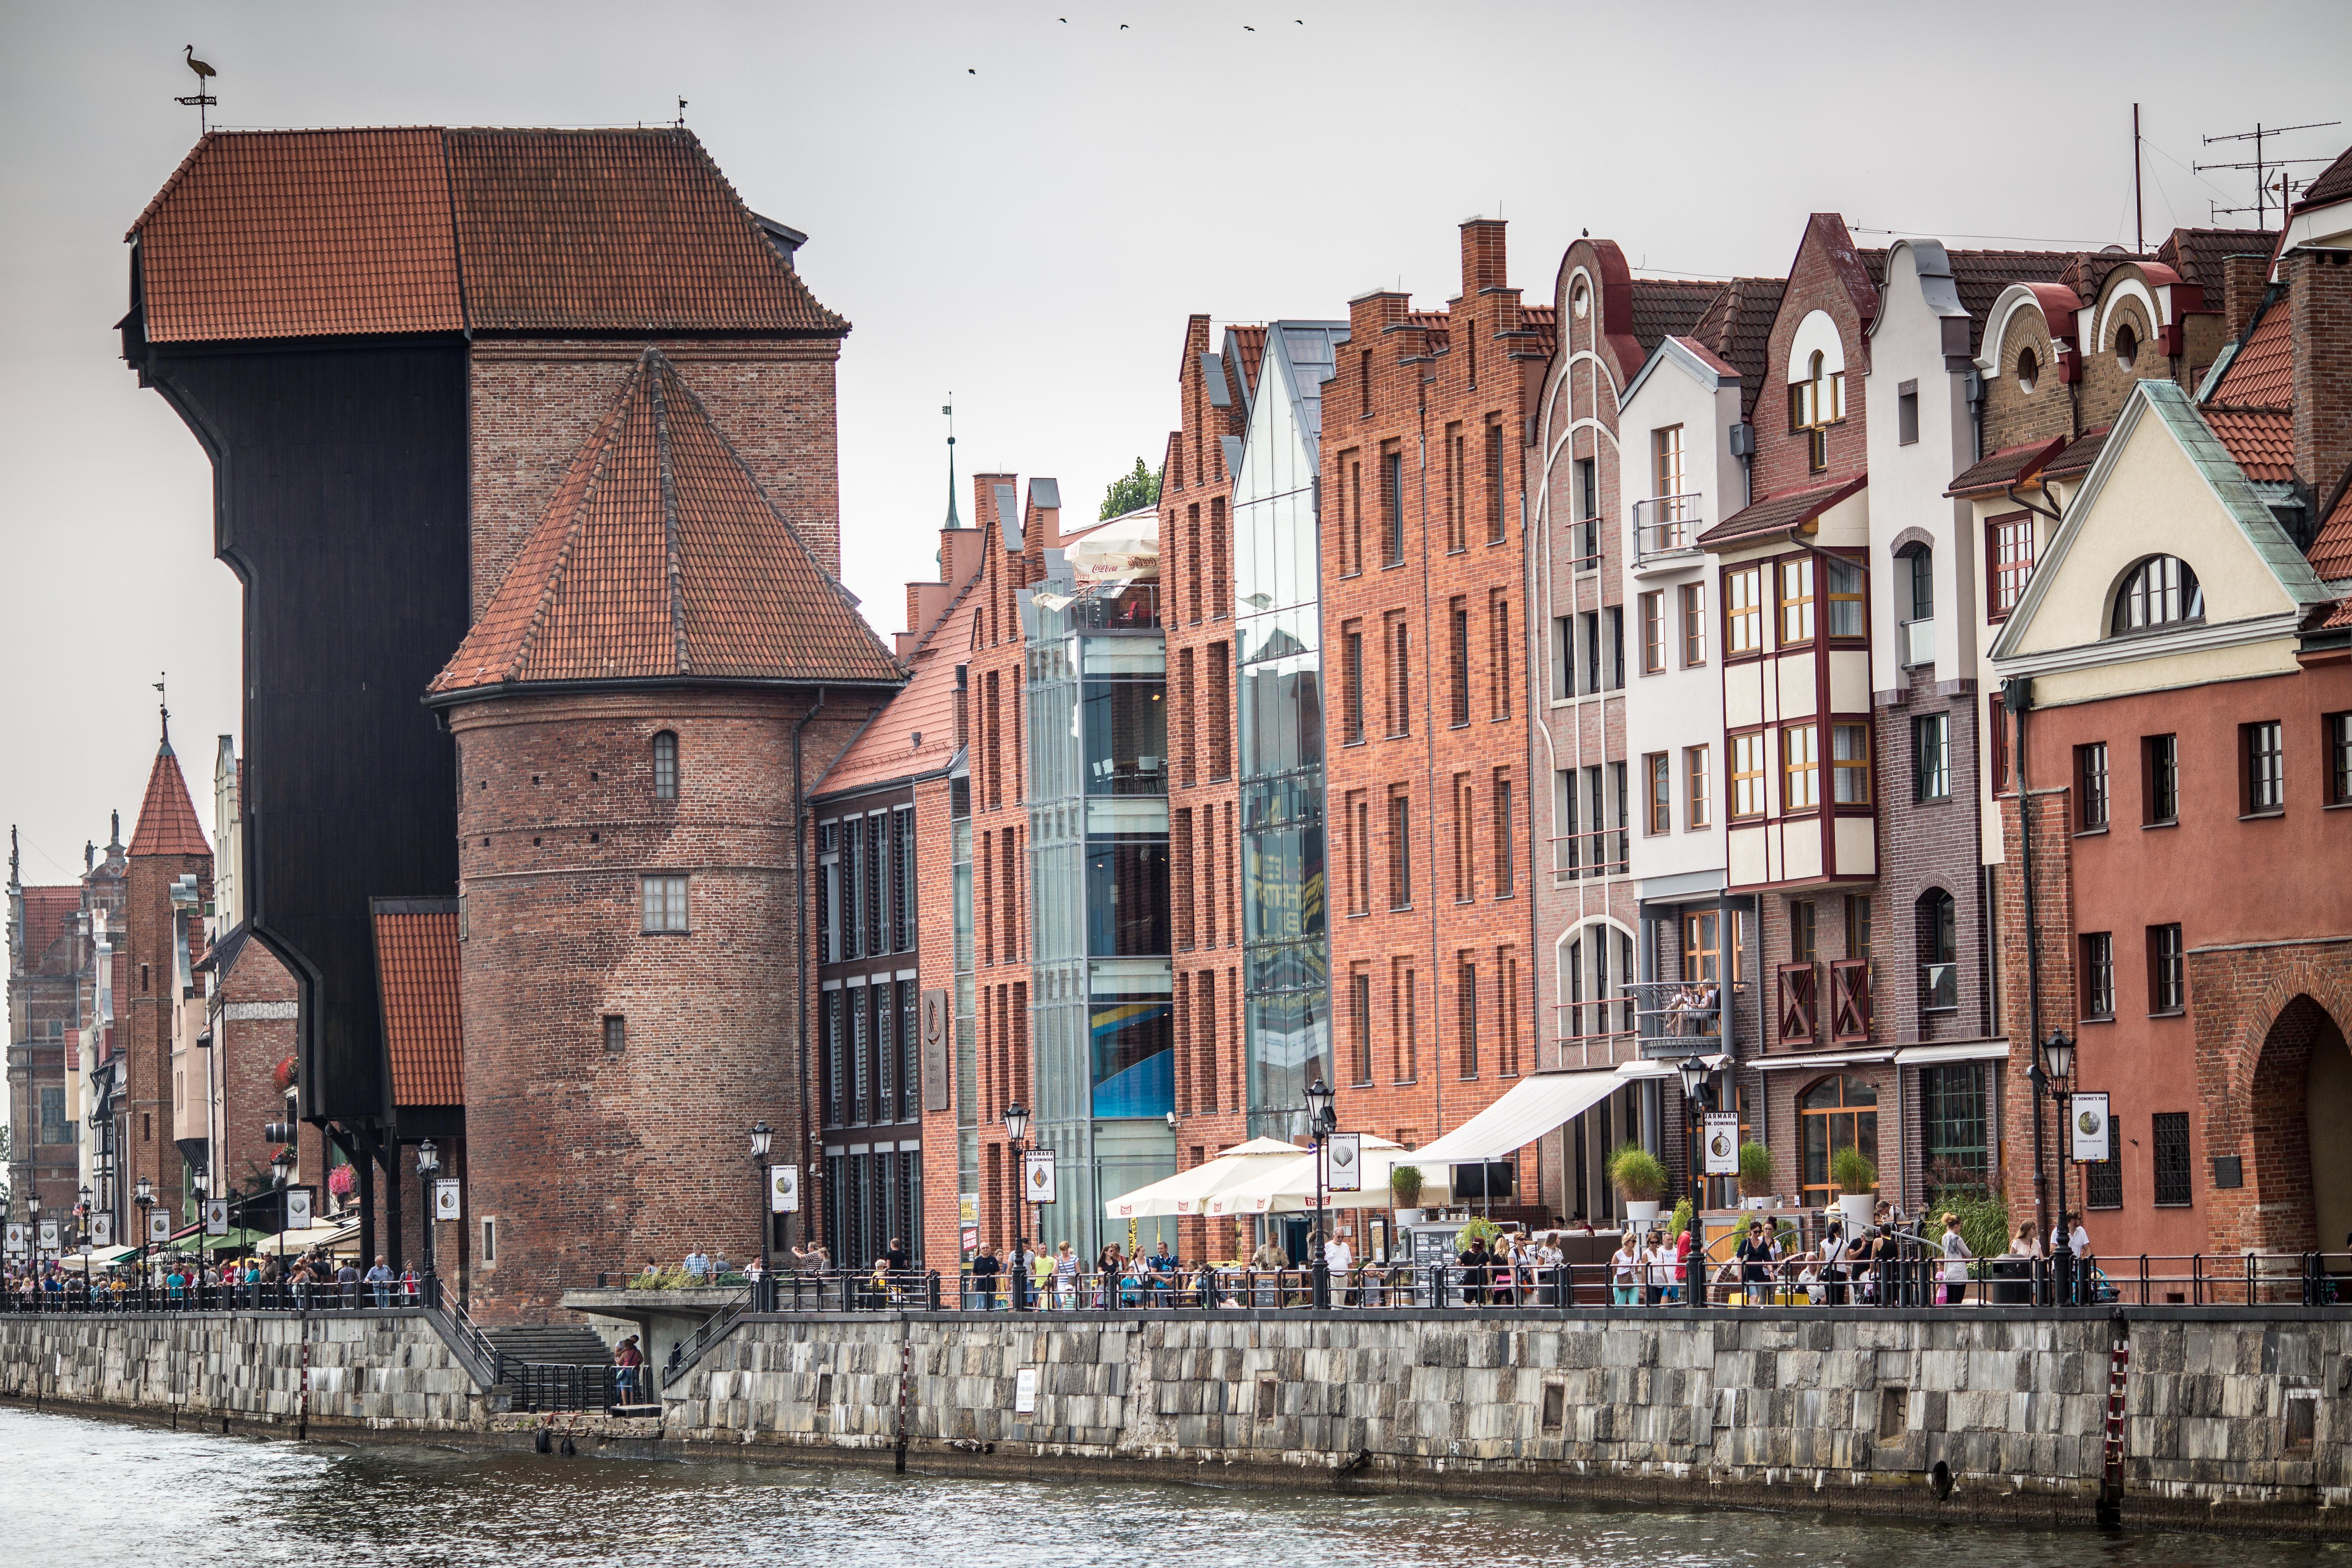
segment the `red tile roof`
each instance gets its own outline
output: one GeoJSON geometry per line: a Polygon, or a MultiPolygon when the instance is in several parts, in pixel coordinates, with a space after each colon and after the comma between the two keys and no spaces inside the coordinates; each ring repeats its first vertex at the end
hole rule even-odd
{"type": "Polygon", "coordinates": [[[2290,314],[2283,297],[2263,311],[2247,335],[2209,401],[2210,405],[2243,408],[2291,408],[2293,401],[2293,352],[2290,314]]]}
{"type": "Polygon", "coordinates": [[[2352,473],[2340,483],[2332,509],[2323,521],[2306,555],[2310,564],[2322,580],[2332,582],[2352,577],[2352,473]]]}
{"type": "Polygon", "coordinates": [[[23,887],[24,936],[27,973],[70,973],[69,969],[48,970],[43,961],[49,949],[68,934],[81,904],[81,889],[77,886],[23,887]]]}
{"type": "Polygon", "coordinates": [[[463,1052],[459,988],[458,917],[455,900],[378,900],[372,908],[383,1027],[396,1107],[463,1105],[463,1052]]]}
{"type": "Polygon", "coordinates": [[[1955,478],[1946,494],[1950,495],[1997,494],[2038,474],[2067,444],[2067,437],[2061,437],[2043,441],[2011,447],[1987,456],[1955,478]]]}
{"type": "Polygon", "coordinates": [[[2352,626],[2352,595],[2336,602],[2331,613],[2322,624],[2322,629],[2332,629],[2341,627],[2352,626]]]}
{"type": "Polygon", "coordinates": [[[1751,414],[1766,377],[1769,338],[1787,287],[1785,279],[1738,278],[1723,287],[1688,334],[1738,371],[1742,380],[1742,414],[1751,414]]]}
{"type": "Polygon", "coordinates": [[[1263,325],[1245,325],[1228,328],[1241,359],[1240,371],[1244,384],[1254,397],[1256,387],[1258,373],[1264,352],[1267,329],[1263,325]]]}
{"type": "Polygon", "coordinates": [[[1786,535],[1864,488],[1867,476],[1840,480],[1766,498],[1725,519],[1700,535],[1697,542],[1702,547],[1719,548],[1777,535],[1786,535]]]}
{"type": "Polygon", "coordinates": [[[2075,438],[2044,466],[2042,476],[2045,479],[2076,479],[2087,474],[2097,460],[2112,426],[2098,428],[2075,438]]]}
{"type": "Polygon", "coordinates": [[[2054,282],[2066,274],[2077,259],[2075,253],[2059,250],[1948,250],[1948,256],[1959,303],[1969,313],[1971,354],[1980,350],[1982,333],[1991,309],[2002,290],[2013,283],[2054,282]]]}
{"type": "Polygon", "coordinates": [[[2292,412],[2283,410],[2246,410],[2209,407],[2203,411],[2204,418],[2250,479],[2291,481],[2294,479],[2292,412]]]}
{"type": "Polygon", "coordinates": [[[133,833],[126,852],[130,856],[181,856],[209,857],[211,852],[196,816],[175,755],[167,741],[159,746],[133,833]]]}
{"type": "Polygon", "coordinates": [[[946,769],[955,754],[955,670],[960,654],[971,646],[982,596],[973,590],[980,580],[978,574],[911,656],[912,679],[822,776],[814,793],[831,796],[946,769]]]}
{"type": "Polygon", "coordinates": [[[689,132],[671,127],[627,131],[346,130],[212,133],[202,139],[134,225],[145,335],[154,342],[457,331],[706,331],[839,335],[848,325],[815,300],[689,132]]]}
{"type": "Polygon", "coordinates": [[[649,348],[575,458],[543,521],[429,692],[439,699],[514,684],[675,679],[898,683],[902,672],[836,583],[819,567],[667,358],[649,348]]]}

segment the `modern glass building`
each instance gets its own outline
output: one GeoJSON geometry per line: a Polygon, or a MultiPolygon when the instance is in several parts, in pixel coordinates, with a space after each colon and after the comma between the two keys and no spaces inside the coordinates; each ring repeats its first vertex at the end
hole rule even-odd
{"type": "Polygon", "coordinates": [[[1316,1077],[1333,1079],[1326,888],[1321,637],[1318,583],[1319,447],[1322,387],[1336,374],[1336,347],[1349,338],[1346,321],[1271,322],[1233,491],[1235,609],[1240,713],[1240,831],[1243,874],[1244,991],[1251,1133],[1286,1138],[1304,1131],[1304,1089],[1316,1077]]]}

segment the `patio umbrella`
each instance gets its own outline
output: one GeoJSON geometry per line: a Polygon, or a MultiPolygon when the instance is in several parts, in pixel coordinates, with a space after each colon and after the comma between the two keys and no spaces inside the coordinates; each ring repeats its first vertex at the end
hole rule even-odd
{"type": "Polygon", "coordinates": [[[1197,1217],[1208,1212],[1203,1205],[1213,1194],[1247,1180],[1269,1168],[1272,1163],[1296,1160],[1303,1152],[1297,1145],[1268,1138],[1258,1138],[1241,1144],[1193,1167],[1107,1201],[1105,1215],[1112,1220],[1174,1216],[1197,1217]]]}

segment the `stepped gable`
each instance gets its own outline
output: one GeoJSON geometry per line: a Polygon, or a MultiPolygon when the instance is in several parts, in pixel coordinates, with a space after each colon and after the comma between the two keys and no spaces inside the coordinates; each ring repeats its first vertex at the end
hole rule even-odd
{"type": "Polygon", "coordinates": [[[910,657],[911,676],[907,685],[860,733],[820,780],[813,794],[832,795],[946,770],[957,752],[955,731],[955,655],[972,646],[985,574],[975,573],[961,590],[954,604],[925,635],[910,657]]]}
{"type": "Polygon", "coordinates": [[[850,325],[814,300],[794,269],[786,248],[750,211],[690,131],[677,127],[582,131],[415,128],[210,132],[200,140],[125,236],[135,244],[132,318],[150,342],[215,342],[415,333],[719,332],[838,338],[850,325]]]}
{"type": "Polygon", "coordinates": [[[649,348],[639,358],[616,401],[580,450],[546,515],[463,643],[428,690],[428,700],[442,702],[530,684],[665,680],[899,684],[901,670],[842,587],[816,563],[665,355],[649,348]]]}
{"type": "Polygon", "coordinates": [[[166,738],[159,746],[127,853],[131,857],[153,856],[209,857],[212,852],[199,823],[174,752],[166,738]]]}

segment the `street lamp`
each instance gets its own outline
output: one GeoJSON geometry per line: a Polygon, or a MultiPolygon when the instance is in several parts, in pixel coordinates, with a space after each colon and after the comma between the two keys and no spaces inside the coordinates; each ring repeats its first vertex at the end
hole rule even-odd
{"type": "Polygon", "coordinates": [[[39,1228],[39,1215],[43,1205],[37,1188],[27,1194],[27,1210],[31,1226],[30,1245],[34,1275],[38,1288],[41,1256],[39,1228]]]}
{"type": "Polygon", "coordinates": [[[2063,1030],[2053,1029],[2042,1044],[2040,1057],[2028,1074],[2039,1087],[2047,1088],[2057,1113],[2061,1133],[2056,1152],[2059,1164],[2057,1218],[2051,1260],[2059,1283],[2057,1294],[2060,1304],[2070,1304],[2074,1294],[2074,1258],[2066,1206],[2067,1186],[2064,1172],[2071,1142],[2064,1115],[2066,1094],[2065,1082],[2071,1078],[2076,1044],[2063,1030]]]}
{"type": "Polygon", "coordinates": [[[1336,1129],[1335,1093],[1320,1076],[1306,1090],[1313,1150],[1316,1198],[1316,1241],[1310,1261],[1313,1305],[1318,1309],[1328,1307],[1328,1237],[1324,1234],[1328,1221],[1325,1211],[1325,1141],[1336,1129]]]}
{"type": "Polygon", "coordinates": [[[150,1231],[149,1213],[155,1200],[150,1179],[142,1173],[136,1181],[134,1199],[140,1216],[140,1280],[143,1290],[147,1281],[147,1263],[150,1231]]]}
{"type": "Polygon", "coordinates": [[[1682,1058],[1677,1064],[1692,1131],[1692,1148],[1700,1150],[1698,1173],[1691,1188],[1692,1215],[1690,1225],[1691,1247],[1685,1260],[1685,1298],[1686,1305],[1700,1309],[1707,1305],[1704,1219],[1705,1155],[1702,1141],[1705,1135],[1704,1113],[1709,1095],[1706,1065],[1696,1052],[1682,1058]]]}
{"type": "Polygon", "coordinates": [[[89,1218],[92,1194],[90,1187],[85,1184],[79,1188],[79,1202],[77,1207],[78,1225],[77,1244],[84,1263],[84,1305],[88,1305],[89,1299],[89,1262],[91,1251],[89,1242],[89,1218]]]}
{"type": "Polygon", "coordinates": [[[762,1120],[750,1129],[751,1155],[757,1177],[758,1201],[755,1207],[761,1233],[761,1291],[768,1289],[767,1277],[772,1268],[772,1219],[768,1211],[769,1199],[766,1164],[772,1136],[771,1126],[762,1120]]]}
{"type": "MultiPolygon", "coordinates": [[[[1024,1160],[1024,1142],[1030,1121],[1029,1110],[1016,1100],[1005,1106],[1003,1120],[1017,1192],[1023,1194],[1016,1199],[1015,1222],[1017,1226],[1025,1220],[1027,1178],[1024,1160]]],[[[1022,1238],[1016,1234],[1014,1252],[1015,1268],[1013,1281],[1013,1300],[1016,1308],[1025,1306],[1028,1282],[1019,1262],[1022,1238]]]]}
{"type": "Polygon", "coordinates": [[[415,1167],[418,1174],[424,1205],[424,1228],[426,1254],[426,1275],[429,1281],[437,1281],[436,1262],[437,1217],[434,1189],[434,1178],[440,1166],[439,1153],[436,1145],[429,1138],[419,1142],[415,1156],[415,1167]]]}

